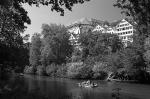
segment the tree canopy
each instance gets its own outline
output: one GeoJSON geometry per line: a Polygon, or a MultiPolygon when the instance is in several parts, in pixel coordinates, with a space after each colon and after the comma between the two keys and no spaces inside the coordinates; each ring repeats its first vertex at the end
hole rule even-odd
{"type": "Polygon", "coordinates": [[[43,5],[49,6],[50,4],[51,8],[51,11],[54,11],[61,12],[61,15],[64,15],[64,10],[65,8],[69,10],[70,11],[72,11],[72,6],[73,8],[74,4],[82,4],[87,1],[91,1],[89,0],[1,0],[0,3],[0,5],[7,7],[11,5],[12,4],[17,5],[21,5],[22,3],[26,3],[30,5],[34,5],[38,6],[43,5]]]}
{"type": "Polygon", "coordinates": [[[93,33],[89,31],[90,32],[85,33],[81,34],[83,33],[80,34],[79,41],[81,44],[82,49],[83,47],[83,57],[91,56],[93,57],[101,55],[101,56],[108,55],[110,53],[114,53],[122,49],[123,47],[123,45],[121,41],[117,35],[115,35],[107,33],[103,33],[95,32],[93,33]]]}
{"type": "Polygon", "coordinates": [[[40,51],[41,45],[41,41],[40,37],[41,35],[37,33],[36,33],[32,36],[32,40],[31,43],[32,41],[30,48],[30,56],[29,61],[30,59],[30,64],[33,66],[38,66],[40,63],[40,58],[41,52],[40,51]]]}
{"type": "Polygon", "coordinates": [[[67,60],[67,58],[71,57],[72,51],[72,46],[69,40],[70,36],[68,33],[66,28],[64,27],[66,26],[53,24],[47,25],[49,24],[43,24],[42,29],[42,34],[43,38],[42,39],[41,56],[41,61],[43,65],[50,65],[51,63],[60,64],[65,63],[67,60]]]}

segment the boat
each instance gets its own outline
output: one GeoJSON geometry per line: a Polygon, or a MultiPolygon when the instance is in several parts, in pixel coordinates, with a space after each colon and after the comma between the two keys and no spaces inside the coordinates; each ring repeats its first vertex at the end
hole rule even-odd
{"type": "Polygon", "coordinates": [[[86,82],[85,80],[84,82],[78,83],[79,88],[80,87],[87,88],[91,88],[98,87],[98,84],[96,83],[91,83],[88,81],[86,82]]]}

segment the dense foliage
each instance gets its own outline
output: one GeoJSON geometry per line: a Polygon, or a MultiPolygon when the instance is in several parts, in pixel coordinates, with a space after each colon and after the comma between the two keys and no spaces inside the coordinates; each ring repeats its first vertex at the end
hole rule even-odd
{"type": "Polygon", "coordinates": [[[81,34],[79,39],[79,43],[81,43],[82,51],[83,49],[82,54],[82,58],[85,59],[88,57],[93,57],[94,59],[94,57],[98,59],[97,61],[100,61],[100,59],[103,59],[105,55],[107,55],[111,53],[114,53],[122,49],[123,47],[123,45],[121,41],[117,35],[110,34],[108,33],[104,33],[94,32],[94,33],[90,31],[86,32],[88,33],[83,33],[81,34]]]}
{"type": "MultiPolygon", "coordinates": [[[[135,33],[134,33],[132,46],[128,49],[129,51],[129,49],[133,51],[132,57],[133,61],[131,59],[132,63],[132,67],[133,66],[137,67],[139,71],[135,72],[138,74],[140,74],[142,70],[143,73],[148,73],[147,72],[149,69],[149,51],[148,46],[149,42],[150,28],[150,7],[148,6],[150,3],[150,1],[148,0],[117,0],[115,4],[113,5],[119,8],[121,8],[122,12],[123,13],[128,16],[135,21],[136,24],[137,22],[136,31],[135,33]]],[[[142,76],[142,74],[138,76],[142,76]]],[[[146,78],[146,74],[145,75],[146,78]]]]}
{"type": "Polygon", "coordinates": [[[32,39],[31,43],[32,41],[30,48],[30,56],[29,61],[30,59],[30,64],[34,67],[40,65],[40,59],[41,51],[40,53],[41,49],[40,51],[41,47],[41,43],[40,34],[36,34],[38,33],[34,34],[32,37],[32,39]]]}
{"type": "MultiPolygon", "coordinates": [[[[25,48],[23,43],[23,39],[25,39],[29,36],[21,37],[21,35],[19,34],[23,33],[26,28],[25,24],[30,24],[31,22],[30,18],[28,17],[27,12],[22,6],[23,4],[36,5],[36,6],[43,5],[47,5],[45,6],[51,5],[51,9],[52,11],[54,10],[58,12],[61,12],[61,15],[64,15],[64,7],[71,11],[74,4],[78,4],[79,3],[81,4],[85,2],[90,0],[79,0],[81,1],[75,0],[0,0],[0,46],[2,46],[1,51],[2,52],[0,56],[1,56],[1,60],[2,59],[0,64],[9,63],[7,62],[11,63],[9,59],[22,59],[24,58],[17,54],[25,55],[24,56],[24,57],[28,57],[28,49],[25,48]],[[17,55],[22,58],[17,58],[19,57],[14,58],[11,56],[13,56],[12,53],[17,55]],[[24,51],[20,53],[18,53],[16,52],[21,52],[17,50],[21,50],[23,49],[24,51]],[[4,53],[6,53],[8,54],[4,56],[4,53]],[[7,57],[9,56],[10,58],[7,57]],[[5,63],[4,61],[5,59],[5,63]]],[[[21,62],[25,65],[27,65],[26,62],[21,62]]],[[[16,65],[18,62],[17,60],[16,65]]]]}
{"type": "MultiPolygon", "coordinates": [[[[31,46],[30,46],[30,65],[31,65],[31,67],[29,68],[29,67],[26,67],[26,69],[29,68],[29,71],[30,71],[30,69],[32,67],[35,68],[36,73],[38,73],[40,75],[44,74],[44,72],[47,73],[47,75],[54,76],[58,69],[58,75],[56,75],[57,76],[63,76],[66,67],[64,67],[64,65],[61,64],[65,64],[69,58],[71,58],[71,56],[73,51],[73,48],[69,40],[70,34],[67,32],[67,29],[65,28],[65,26],[62,25],[50,24],[50,25],[44,24],[42,25],[42,32],[40,36],[39,34],[35,34],[32,38],[31,46]]],[[[27,71],[28,74],[28,70],[25,70],[25,73],[27,71]]]]}
{"type": "MultiPolygon", "coordinates": [[[[23,33],[26,27],[25,24],[30,24],[30,20],[28,16],[27,17],[27,13],[24,9],[20,4],[16,4],[12,2],[13,3],[10,3],[6,6],[5,7],[1,2],[0,4],[0,66],[1,64],[0,68],[1,70],[0,75],[5,73],[11,70],[15,70],[17,72],[22,72],[24,67],[24,66],[29,64],[28,60],[29,56],[28,54],[29,52],[28,45],[30,44],[26,43],[26,45],[23,41],[23,36],[22,38],[21,33],[23,33]]],[[[5,2],[6,3],[4,0],[3,3],[5,2]]]]}
{"type": "Polygon", "coordinates": [[[70,35],[68,33],[66,28],[64,27],[66,26],[53,24],[49,25],[46,24],[42,26],[43,44],[41,50],[41,58],[42,58],[41,60],[42,64],[46,66],[52,64],[50,63],[60,64],[65,63],[67,60],[67,58],[71,57],[72,51],[72,46],[69,40],[70,35]]]}
{"type": "Polygon", "coordinates": [[[54,11],[52,10],[59,12],[61,12],[61,15],[64,15],[64,8],[69,9],[67,10],[72,11],[72,6],[73,8],[74,4],[82,4],[87,1],[91,1],[89,0],[2,0],[0,1],[0,5],[1,5],[5,7],[7,7],[13,4],[16,6],[17,9],[19,7],[16,5],[20,5],[26,3],[30,5],[36,5],[37,7],[41,5],[50,6],[51,6],[51,11],[54,11]]]}

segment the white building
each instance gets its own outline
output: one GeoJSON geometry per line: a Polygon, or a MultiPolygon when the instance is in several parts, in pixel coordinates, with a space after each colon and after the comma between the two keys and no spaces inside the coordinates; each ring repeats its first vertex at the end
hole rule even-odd
{"type": "Polygon", "coordinates": [[[125,45],[126,46],[127,46],[127,42],[133,42],[132,36],[135,30],[134,27],[134,25],[132,23],[134,22],[130,22],[126,20],[128,19],[124,19],[114,22],[111,23],[110,26],[106,27],[108,28],[98,25],[96,26],[93,31],[101,31],[103,33],[109,33],[118,35],[119,37],[125,45]]]}
{"type": "Polygon", "coordinates": [[[78,42],[79,33],[80,35],[81,31],[83,31],[83,27],[86,27],[84,30],[87,30],[87,27],[89,28],[92,29],[93,32],[96,31],[103,33],[107,33],[114,34],[118,35],[119,37],[125,45],[126,46],[127,46],[127,42],[133,42],[132,36],[134,32],[135,31],[133,22],[126,19],[119,20],[111,23],[109,23],[106,21],[102,21],[94,19],[95,20],[90,19],[92,20],[89,20],[85,18],[83,19],[81,20],[83,21],[79,21],[74,24],[73,24],[69,26],[68,25],[68,30],[70,34],[71,32],[71,38],[69,39],[78,45],[77,40],[78,42]],[[96,23],[95,26],[91,24],[96,23]]]}

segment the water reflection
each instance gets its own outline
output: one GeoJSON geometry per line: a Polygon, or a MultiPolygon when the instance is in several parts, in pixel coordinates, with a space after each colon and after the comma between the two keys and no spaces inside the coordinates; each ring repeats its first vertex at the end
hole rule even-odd
{"type": "Polygon", "coordinates": [[[46,77],[36,76],[31,76],[27,75],[23,77],[15,77],[10,80],[9,87],[13,88],[12,89],[12,91],[3,93],[4,94],[0,94],[0,99],[119,99],[119,98],[114,97],[112,96],[113,92],[112,88],[113,89],[118,87],[122,89],[119,93],[120,95],[120,99],[143,99],[149,99],[149,94],[147,94],[148,92],[150,92],[150,86],[148,85],[127,84],[125,83],[116,83],[100,81],[94,81],[97,82],[99,85],[99,87],[95,88],[79,88],[77,85],[78,82],[82,82],[78,80],[60,79],[58,79],[46,77]],[[140,92],[144,90],[145,89],[144,93],[146,93],[146,94],[142,94],[140,92]],[[141,88],[138,86],[142,86],[141,88]]]}

